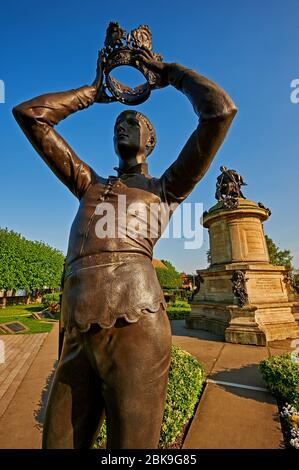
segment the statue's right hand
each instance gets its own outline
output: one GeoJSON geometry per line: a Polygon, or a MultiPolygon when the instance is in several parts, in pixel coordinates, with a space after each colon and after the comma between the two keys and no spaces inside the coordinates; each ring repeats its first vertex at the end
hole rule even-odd
{"type": "Polygon", "coordinates": [[[116,101],[116,99],[107,95],[104,90],[105,85],[103,83],[104,75],[105,57],[105,53],[104,49],[101,49],[98,54],[97,64],[96,71],[96,77],[93,83],[94,87],[95,85],[97,89],[97,94],[95,100],[96,103],[109,103],[115,101],[116,101]]]}
{"type": "Polygon", "coordinates": [[[96,68],[96,77],[93,83],[97,88],[98,90],[101,88],[103,80],[103,75],[105,59],[104,49],[101,49],[98,54],[98,56],[96,68]]]}

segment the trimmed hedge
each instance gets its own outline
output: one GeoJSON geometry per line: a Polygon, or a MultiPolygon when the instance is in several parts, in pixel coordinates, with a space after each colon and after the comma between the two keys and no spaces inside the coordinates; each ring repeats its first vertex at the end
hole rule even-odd
{"type": "Polygon", "coordinates": [[[296,362],[294,356],[292,361],[291,353],[285,353],[278,356],[273,356],[261,362],[259,368],[268,386],[269,390],[281,400],[293,406],[299,411],[299,362],[296,362]]]}
{"type": "MultiPolygon", "coordinates": [[[[191,355],[177,346],[172,345],[172,354],[165,408],[162,425],[159,446],[162,448],[168,448],[173,445],[181,434],[185,426],[194,413],[195,406],[198,400],[203,387],[204,379],[204,371],[202,365],[191,355]]],[[[96,447],[101,446],[106,440],[106,423],[104,423],[97,439],[96,447]]]]}
{"type": "Polygon", "coordinates": [[[185,300],[175,300],[175,302],[169,302],[169,306],[172,307],[182,307],[180,308],[191,310],[191,308],[189,302],[185,300]]]}
{"type": "Polygon", "coordinates": [[[180,319],[184,319],[188,317],[189,317],[191,309],[190,305],[187,301],[183,300],[176,300],[175,302],[171,302],[168,304],[167,311],[168,316],[170,320],[180,319]]]}
{"type": "Polygon", "coordinates": [[[184,319],[190,316],[190,308],[174,307],[168,307],[167,309],[167,313],[170,320],[183,319],[184,319]]]}

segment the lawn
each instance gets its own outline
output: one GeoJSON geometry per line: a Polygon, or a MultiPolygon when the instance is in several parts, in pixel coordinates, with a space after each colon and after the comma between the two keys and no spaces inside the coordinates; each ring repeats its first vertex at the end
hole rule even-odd
{"type": "MultiPolygon", "coordinates": [[[[8,322],[19,321],[23,323],[29,330],[15,334],[24,334],[41,333],[50,332],[52,328],[54,323],[58,320],[58,315],[55,315],[55,319],[49,319],[37,320],[31,317],[32,313],[36,313],[40,312],[44,307],[40,304],[33,304],[29,305],[21,305],[11,306],[1,309],[0,310],[0,324],[8,322]]],[[[0,335],[3,334],[7,334],[0,331],[0,335]]]]}

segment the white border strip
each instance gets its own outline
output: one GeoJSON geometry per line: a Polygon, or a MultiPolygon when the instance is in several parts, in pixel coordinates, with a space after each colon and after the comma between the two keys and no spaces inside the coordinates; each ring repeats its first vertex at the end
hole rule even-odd
{"type": "Polygon", "coordinates": [[[265,388],[252,386],[248,385],[234,383],[222,381],[207,379],[206,383],[211,383],[220,385],[224,385],[233,387],[251,390],[263,392],[268,392],[269,394],[269,390],[265,388]]]}

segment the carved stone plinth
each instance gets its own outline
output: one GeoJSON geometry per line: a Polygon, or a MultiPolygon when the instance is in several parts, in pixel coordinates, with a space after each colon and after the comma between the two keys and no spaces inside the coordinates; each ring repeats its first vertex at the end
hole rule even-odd
{"type": "Polygon", "coordinates": [[[199,293],[193,299],[191,316],[186,321],[187,327],[206,330],[223,335],[226,341],[235,343],[265,345],[269,341],[299,337],[299,327],[295,320],[299,304],[292,293],[287,277],[288,271],[285,267],[270,265],[262,222],[268,218],[268,211],[254,202],[239,198],[238,208],[231,210],[225,208],[222,202],[215,205],[203,218],[203,225],[209,229],[211,257],[211,265],[208,269],[196,271],[201,281],[199,293]]]}

